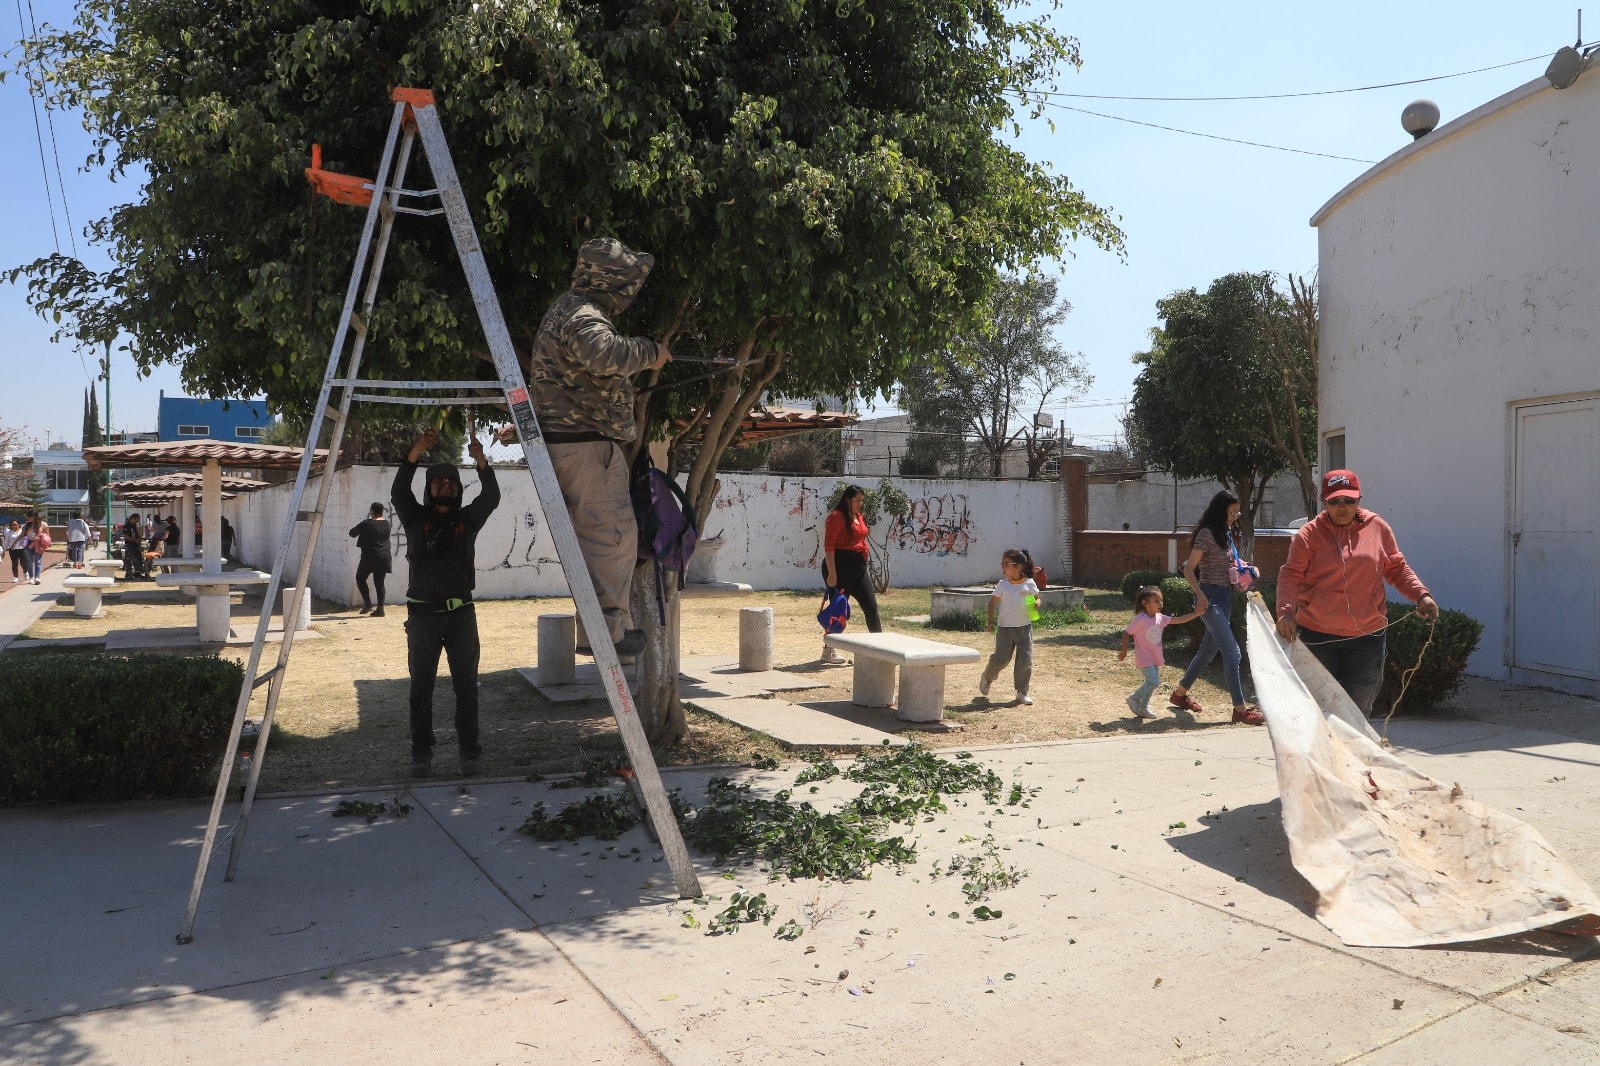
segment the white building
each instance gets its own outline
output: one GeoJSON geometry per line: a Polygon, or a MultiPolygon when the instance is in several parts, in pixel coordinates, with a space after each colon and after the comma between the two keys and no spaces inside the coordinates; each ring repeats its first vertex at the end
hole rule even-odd
{"type": "Polygon", "coordinates": [[[1310,221],[1319,230],[1321,310],[1320,415],[1323,469],[1347,465],[1359,474],[1366,503],[1392,522],[1403,550],[1443,607],[1460,609],[1485,623],[1472,674],[1600,695],[1600,521],[1600,64],[1559,91],[1541,76],[1402,147],[1335,195],[1310,221]]]}

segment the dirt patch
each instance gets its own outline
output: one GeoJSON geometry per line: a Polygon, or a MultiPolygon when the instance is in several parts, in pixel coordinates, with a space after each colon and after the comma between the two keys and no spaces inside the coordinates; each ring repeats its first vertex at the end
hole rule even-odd
{"type": "MultiPolygon", "coordinates": [[[[323,639],[297,641],[282,693],[271,750],[262,767],[263,791],[375,786],[402,780],[408,765],[407,715],[408,695],[403,608],[377,619],[319,601],[314,603],[313,626],[323,639]]],[[[1207,710],[1199,716],[1179,711],[1142,724],[1128,710],[1123,699],[1141,680],[1131,662],[1116,662],[1119,633],[1132,612],[1116,591],[1090,590],[1085,597],[1091,620],[1056,629],[1037,629],[1031,707],[1015,703],[1009,667],[984,701],[976,692],[982,662],[948,669],[945,716],[965,728],[950,734],[907,732],[929,747],[962,747],[1227,726],[1230,706],[1215,663],[1192,692],[1207,710]]],[[[605,701],[557,704],[543,699],[516,671],[535,662],[537,614],[572,609],[565,598],[482,602],[477,607],[481,640],[480,711],[485,775],[509,776],[569,768],[597,754],[621,752],[622,745],[605,701]]],[[[733,597],[688,597],[681,608],[683,655],[736,655],[739,609],[770,605],[775,613],[775,667],[827,681],[829,687],[797,694],[801,702],[849,699],[851,669],[820,665],[821,635],[815,618],[819,597],[810,593],[772,592],[733,597]]],[[[127,628],[194,626],[193,605],[179,602],[155,603],[108,598],[104,619],[77,619],[66,597],[26,634],[41,639],[88,638],[127,628]]],[[[777,743],[691,709],[689,742],[657,756],[663,766],[739,762],[760,756],[793,757],[777,743]]],[[[895,589],[879,598],[886,628],[991,652],[990,634],[933,630],[904,618],[929,611],[928,589],[895,589]]],[[[455,773],[452,724],[454,697],[442,662],[434,697],[438,772],[455,773]]],[[[1187,657],[1178,638],[1169,645],[1164,689],[1151,703],[1160,707],[1187,657]]],[[[252,631],[259,611],[258,595],[246,597],[233,608],[235,630],[252,631]]],[[[904,726],[886,709],[879,727],[892,732],[904,726]]],[[[267,644],[261,669],[277,662],[278,646],[267,644]]],[[[226,648],[221,654],[244,663],[247,648],[226,648]]],[[[252,705],[252,717],[264,708],[264,692],[252,705]]]]}

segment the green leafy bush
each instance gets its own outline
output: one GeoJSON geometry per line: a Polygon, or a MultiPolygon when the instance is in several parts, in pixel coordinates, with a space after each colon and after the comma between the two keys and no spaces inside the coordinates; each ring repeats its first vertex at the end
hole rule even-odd
{"type": "Polygon", "coordinates": [[[202,794],[211,788],[225,747],[243,676],[241,665],[212,656],[190,657],[158,655],[106,656],[54,653],[7,654],[0,657],[0,775],[0,804],[13,805],[46,802],[109,801],[202,794]]]}
{"type": "MultiPolygon", "coordinates": [[[[1138,589],[1146,585],[1157,584],[1161,588],[1164,603],[1163,612],[1174,617],[1186,614],[1194,609],[1194,595],[1188,583],[1181,575],[1160,571],[1134,571],[1124,576],[1120,584],[1123,596],[1132,604],[1136,604],[1138,589]]],[[[1243,648],[1246,644],[1246,608],[1247,596],[1235,590],[1230,617],[1232,632],[1243,648]]],[[[1173,629],[1184,634],[1187,639],[1186,653],[1193,655],[1204,638],[1204,623],[1198,618],[1173,629]]],[[[1250,590],[1260,593],[1267,605],[1269,614],[1275,613],[1275,584],[1258,579],[1250,590]]]]}
{"type": "MultiPolygon", "coordinates": [[[[1461,611],[1444,610],[1433,629],[1432,641],[1405,690],[1400,710],[1421,711],[1436,707],[1460,687],[1460,676],[1482,634],[1483,624],[1461,611]]],[[[1429,624],[1413,616],[1415,608],[1409,603],[1390,601],[1387,606],[1389,624],[1384,678],[1373,708],[1375,714],[1387,714],[1401,692],[1403,674],[1416,665],[1429,638],[1429,624]]]]}

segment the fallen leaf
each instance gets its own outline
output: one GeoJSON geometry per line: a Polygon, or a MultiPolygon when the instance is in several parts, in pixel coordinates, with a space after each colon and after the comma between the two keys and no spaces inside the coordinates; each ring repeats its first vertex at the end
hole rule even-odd
{"type": "Polygon", "coordinates": [[[1403,1007],[1404,1000],[1400,999],[1394,999],[1392,1009],[1399,1010],[1403,1007]]]}
{"type": "Polygon", "coordinates": [[[1163,978],[1158,976],[1154,980],[1152,987],[1159,987],[1163,982],[1163,978]]]}

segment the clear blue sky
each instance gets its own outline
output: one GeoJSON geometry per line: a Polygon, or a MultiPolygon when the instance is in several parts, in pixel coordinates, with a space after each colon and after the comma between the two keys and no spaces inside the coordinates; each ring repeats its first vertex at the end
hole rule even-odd
{"type": "MultiPolygon", "coordinates": [[[[1158,298],[1238,270],[1310,273],[1316,266],[1316,238],[1307,220],[1318,207],[1370,165],[1409,142],[1398,121],[1405,104],[1423,96],[1439,103],[1444,123],[1541,74],[1551,53],[1577,39],[1576,7],[1548,0],[1314,4],[1244,2],[1221,6],[1160,0],[1125,0],[1117,4],[1065,4],[1052,20],[1081,41],[1084,67],[1061,77],[1062,92],[1114,96],[1233,96],[1325,91],[1439,76],[1523,60],[1528,62],[1463,77],[1364,92],[1257,101],[1173,102],[1059,98],[1059,104],[1152,124],[1350,159],[1331,159],[1203,138],[1052,108],[1053,132],[1044,122],[1030,123],[1019,144],[1030,157],[1048,162],[1094,201],[1115,211],[1127,236],[1127,262],[1088,245],[1057,270],[1074,310],[1059,332],[1064,347],[1083,353],[1096,381],[1076,404],[1051,407],[1083,443],[1106,443],[1114,434],[1134,376],[1131,354],[1145,347],[1158,298]]],[[[136,188],[81,169],[89,146],[75,116],[55,114],[53,155],[46,115],[40,114],[53,203],[47,198],[27,86],[13,73],[0,88],[0,118],[8,146],[0,165],[8,221],[0,230],[0,269],[61,249],[100,262],[80,234],[86,223],[138,195],[136,188]],[[55,178],[58,154],[70,228],[55,178]]],[[[84,388],[97,377],[99,355],[49,343],[51,327],[29,311],[19,286],[0,286],[0,334],[5,338],[0,387],[0,425],[78,443],[84,388]]],[[[184,391],[175,367],[138,380],[127,355],[113,355],[112,411],[117,428],[154,429],[158,391],[184,391]]],[[[72,8],[59,0],[32,0],[31,16],[39,22],[66,22],[72,8]]],[[[18,13],[14,6],[0,14],[5,39],[18,37],[18,13]]],[[[1586,38],[1600,37],[1600,8],[1595,8],[1586,38]]]]}

